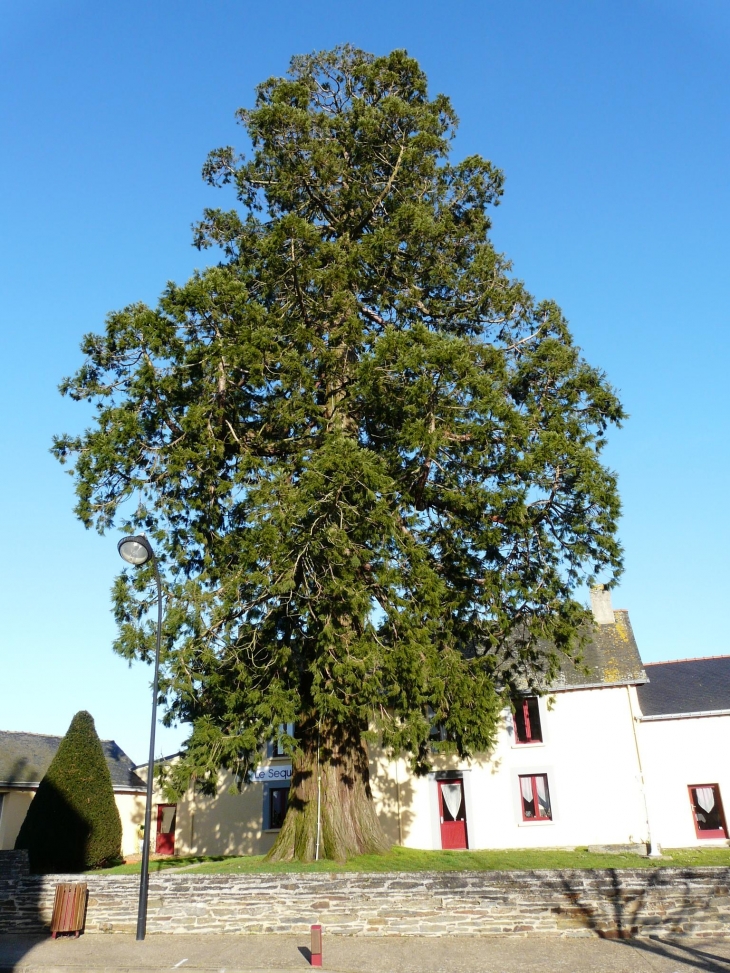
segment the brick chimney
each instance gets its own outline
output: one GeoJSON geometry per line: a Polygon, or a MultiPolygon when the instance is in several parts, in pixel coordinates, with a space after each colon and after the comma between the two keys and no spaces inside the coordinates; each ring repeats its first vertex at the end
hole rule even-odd
{"type": "Polygon", "coordinates": [[[590,589],[592,613],[597,624],[601,625],[614,624],[615,620],[612,605],[611,592],[603,585],[598,585],[590,589]]]}

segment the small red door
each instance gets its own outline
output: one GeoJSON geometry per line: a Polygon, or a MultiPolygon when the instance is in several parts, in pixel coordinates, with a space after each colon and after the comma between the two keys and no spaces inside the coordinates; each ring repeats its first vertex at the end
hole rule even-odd
{"type": "Polygon", "coordinates": [[[462,780],[437,780],[441,831],[442,849],[468,849],[464,793],[462,780]]]}
{"type": "Polygon", "coordinates": [[[161,855],[174,855],[175,849],[176,804],[158,804],[157,827],[155,853],[161,855]]]}

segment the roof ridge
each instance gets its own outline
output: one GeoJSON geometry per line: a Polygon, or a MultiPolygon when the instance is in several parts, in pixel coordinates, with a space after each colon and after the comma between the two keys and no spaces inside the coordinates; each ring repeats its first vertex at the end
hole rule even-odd
{"type": "Polygon", "coordinates": [[[645,667],[678,663],[701,661],[709,661],[719,659],[730,659],[730,654],[723,654],[723,655],[696,657],[691,657],[653,662],[644,662],[643,664],[645,667]]]}
{"type": "Polygon", "coordinates": [[[62,739],[62,737],[56,734],[43,733],[39,733],[31,731],[0,730],[0,733],[3,733],[17,735],[34,736],[55,739],[62,739]]]}
{"type": "MultiPolygon", "coordinates": [[[[39,733],[32,731],[24,731],[0,730],[0,733],[40,737],[48,739],[53,739],[62,740],[64,735],[45,733],[39,733]]],[[[121,749],[114,739],[100,739],[100,743],[113,743],[121,749]]]]}

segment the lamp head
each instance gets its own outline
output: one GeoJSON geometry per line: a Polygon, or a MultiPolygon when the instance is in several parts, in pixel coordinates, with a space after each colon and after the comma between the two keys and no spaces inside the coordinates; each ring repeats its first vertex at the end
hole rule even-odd
{"type": "Polygon", "coordinates": [[[121,557],[127,562],[133,565],[138,566],[144,565],[150,558],[154,558],[154,554],[147,538],[143,535],[123,537],[118,544],[118,551],[121,557]]]}

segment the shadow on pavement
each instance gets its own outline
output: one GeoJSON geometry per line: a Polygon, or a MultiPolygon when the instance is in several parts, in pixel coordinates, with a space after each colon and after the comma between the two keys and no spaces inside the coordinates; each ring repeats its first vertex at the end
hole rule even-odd
{"type": "Polygon", "coordinates": [[[696,945],[674,940],[664,940],[658,937],[650,937],[650,939],[623,941],[622,945],[627,949],[638,950],[645,954],[671,960],[676,963],[685,965],[694,970],[706,971],[704,973],[730,973],[730,958],[718,955],[696,945]]]}

